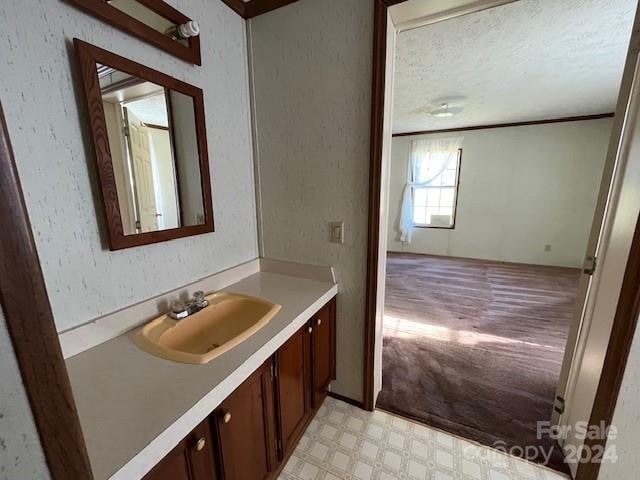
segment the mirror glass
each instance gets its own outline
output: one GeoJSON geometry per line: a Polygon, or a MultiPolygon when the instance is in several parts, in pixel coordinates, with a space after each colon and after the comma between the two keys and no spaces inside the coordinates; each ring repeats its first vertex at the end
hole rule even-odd
{"type": "Polygon", "coordinates": [[[96,64],[120,211],[124,235],[128,235],[186,227],[205,224],[205,204],[203,196],[194,99],[190,96],[137,77],[102,64],[96,64]]]}
{"type": "Polygon", "coordinates": [[[152,28],[160,33],[165,34],[184,45],[188,45],[188,39],[182,38],[177,34],[177,26],[174,22],[163,16],[146,6],[141,2],[137,0],[105,0],[109,5],[152,28]]]}

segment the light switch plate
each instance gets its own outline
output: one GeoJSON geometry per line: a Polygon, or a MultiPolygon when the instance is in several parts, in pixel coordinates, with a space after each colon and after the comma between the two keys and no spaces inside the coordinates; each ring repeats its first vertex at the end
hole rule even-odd
{"type": "Polygon", "coordinates": [[[344,244],[344,222],[330,222],[330,242],[335,243],[344,244]]]}

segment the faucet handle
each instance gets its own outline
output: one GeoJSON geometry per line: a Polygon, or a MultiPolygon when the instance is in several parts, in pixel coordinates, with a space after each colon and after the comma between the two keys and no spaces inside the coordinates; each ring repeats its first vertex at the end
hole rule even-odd
{"type": "Polygon", "coordinates": [[[202,291],[198,291],[194,292],[194,299],[195,303],[198,308],[203,308],[207,306],[208,306],[208,302],[205,298],[204,292],[202,291]]]}
{"type": "Polygon", "coordinates": [[[175,319],[181,319],[187,317],[189,313],[187,306],[183,302],[179,301],[174,301],[171,305],[171,309],[170,316],[175,319]]]}

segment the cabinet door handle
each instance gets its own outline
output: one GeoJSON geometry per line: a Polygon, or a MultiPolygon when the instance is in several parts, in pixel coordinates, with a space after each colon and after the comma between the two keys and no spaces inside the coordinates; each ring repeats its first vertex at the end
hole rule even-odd
{"type": "Polygon", "coordinates": [[[313,329],[310,325],[308,328],[308,333],[311,334],[313,330],[313,329]]]}
{"type": "Polygon", "coordinates": [[[226,424],[229,423],[232,417],[231,413],[226,413],[223,418],[223,422],[226,424]]]}
{"type": "Polygon", "coordinates": [[[320,326],[322,322],[322,320],[323,319],[319,318],[317,320],[317,325],[320,326]]]}
{"type": "Polygon", "coordinates": [[[206,444],[206,439],[203,437],[199,439],[196,444],[196,450],[198,451],[202,451],[204,448],[206,444]]]}

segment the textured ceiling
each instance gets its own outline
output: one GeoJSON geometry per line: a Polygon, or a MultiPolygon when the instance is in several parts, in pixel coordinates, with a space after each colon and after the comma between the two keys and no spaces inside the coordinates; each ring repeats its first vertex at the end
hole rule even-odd
{"type": "Polygon", "coordinates": [[[156,95],[127,103],[126,106],[129,109],[144,123],[168,127],[168,118],[166,100],[163,90],[156,95]]]}
{"type": "Polygon", "coordinates": [[[399,33],[397,41],[394,93],[394,133],[523,121],[610,112],[614,110],[635,11],[636,0],[520,0],[513,3],[399,33]],[[438,105],[443,98],[452,100],[449,104],[465,108],[462,112],[450,118],[437,118],[425,113],[438,105]]]}
{"type": "Polygon", "coordinates": [[[456,17],[472,11],[478,11],[519,0],[406,0],[401,3],[396,4],[389,8],[390,15],[397,31],[402,31],[428,24],[436,23],[435,21],[456,17]]]}

